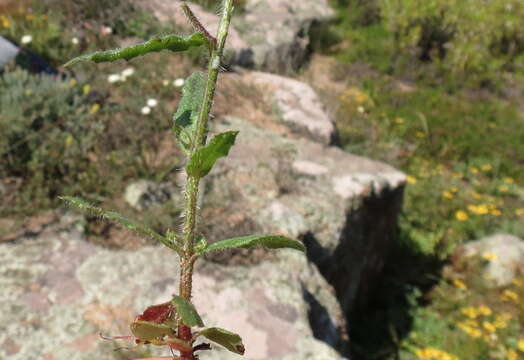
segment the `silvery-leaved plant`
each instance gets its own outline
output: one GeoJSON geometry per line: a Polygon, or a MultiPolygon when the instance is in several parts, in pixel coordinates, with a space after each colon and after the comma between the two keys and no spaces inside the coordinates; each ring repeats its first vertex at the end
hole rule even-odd
{"type": "Polygon", "coordinates": [[[190,360],[199,359],[195,352],[212,348],[206,341],[216,343],[237,354],[244,354],[245,350],[241,337],[227,330],[216,327],[206,327],[191,301],[193,267],[198,258],[207,253],[232,248],[248,248],[259,246],[270,248],[289,248],[305,251],[302,242],[277,235],[254,235],[228,239],[209,244],[197,230],[197,219],[198,211],[197,202],[199,183],[202,178],[209,174],[217,160],[227,156],[236,139],[238,131],[230,131],[218,134],[206,142],[209,116],[211,110],[223,52],[233,11],[233,0],[223,0],[221,18],[216,39],[201,24],[186,4],[182,1],[182,8],[196,31],[189,36],[170,35],[153,38],[147,42],[119,49],[98,52],[78,57],[64,65],[69,66],[82,61],[109,62],[121,59],[127,60],[153,52],[168,50],[179,52],[195,47],[205,47],[210,55],[207,75],[201,72],[195,72],[186,79],[178,108],[173,117],[173,132],[179,146],[187,157],[185,169],[187,176],[185,188],[185,216],[181,232],[170,231],[162,235],[113,211],[106,211],[78,198],[70,197],[61,198],[71,205],[91,214],[112,220],[144,236],[157,240],[180,256],[180,278],[179,293],[167,302],[150,306],[131,323],[130,328],[132,335],[124,336],[103,337],[111,340],[120,339],[133,341],[137,344],[149,344],[168,347],[174,356],[150,358],[149,359],[171,359],[190,360]]]}

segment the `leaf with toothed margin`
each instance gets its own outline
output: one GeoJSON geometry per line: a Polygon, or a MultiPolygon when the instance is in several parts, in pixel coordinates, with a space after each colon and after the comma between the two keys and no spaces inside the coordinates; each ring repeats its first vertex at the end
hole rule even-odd
{"type": "Polygon", "coordinates": [[[203,101],[206,82],[205,75],[201,72],[195,72],[187,78],[182,89],[182,98],[179,103],[177,110],[173,116],[174,126],[173,130],[178,141],[179,145],[184,152],[189,153],[195,137],[195,128],[203,101]]]}
{"type": "Polygon", "coordinates": [[[289,248],[304,251],[306,250],[302,242],[278,235],[252,235],[248,236],[232,238],[216,242],[206,247],[201,253],[206,253],[212,251],[223,250],[231,248],[251,248],[257,246],[262,246],[273,249],[284,248],[289,248]]]}
{"type": "Polygon", "coordinates": [[[215,327],[211,327],[198,332],[198,335],[204,336],[209,340],[219,344],[223,346],[230,351],[238,354],[243,355],[245,351],[245,348],[239,335],[231,332],[227,330],[215,327]]]}
{"type": "Polygon", "coordinates": [[[205,146],[197,150],[190,159],[186,168],[188,175],[201,178],[207,175],[211,170],[215,163],[219,158],[227,156],[232,146],[234,145],[238,131],[229,131],[217,135],[205,146]]]}
{"type": "Polygon", "coordinates": [[[151,52],[158,52],[164,50],[169,50],[175,52],[185,51],[193,47],[197,47],[207,43],[206,37],[201,33],[196,33],[186,36],[172,35],[158,36],[153,38],[146,42],[126,47],[104,51],[99,51],[89,54],[77,57],[71,60],[64,65],[66,67],[71,66],[82,61],[92,61],[96,63],[105,62],[112,62],[120,59],[129,60],[136,57],[144,55],[151,52]]]}
{"type": "Polygon", "coordinates": [[[196,326],[201,327],[205,326],[201,318],[197,312],[193,304],[188,301],[180,296],[174,296],[172,300],[173,305],[175,305],[177,313],[184,324],[191,327],[196,326]]]}

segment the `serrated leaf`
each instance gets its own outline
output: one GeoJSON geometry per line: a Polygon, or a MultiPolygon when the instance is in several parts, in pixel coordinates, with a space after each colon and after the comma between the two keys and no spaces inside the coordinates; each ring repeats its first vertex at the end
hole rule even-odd
{"type": "Polygon", "coordinates": [[[230,131],[216,135],[206,146],[205,146],[197,150],[190,160],[187,166],[187,174],[201,178],[207,175],[211,170],[215,163],[219,158],[227,156],[232,146],[234,145],[238,131],[230,131]]]}
{"type": "Polygon", "coordinates": [[[71,60],[64,65],[66,67],[70,66],[82,61],[92,61],[96,63],[105,62],[112,62],[120,59],[129,60],[136,57],[144,55],[151,52],[158,52],[164,50],[169,50],[175,52],[185,51],[192,47],[197,47],[207,43],[207,40],[203,34],[199,33],[196,33],[186,36],[173,35],[159,36],[153,38],[146,42],[126,47],[104,51],[99,51],[89,54],[77,57],[71,60]]]}
{"type": "Polygon", "coordinates": [[[238,354],[243,355],[245,351],[245,348],[239,335],[231,332],[227,330],[215,327],[202,330],[198,334],[205,337],[209,340],[219,344],[223,346],[230,351],[238,354]]]}
{"type": "Polygon", "coordinates": [[[181,148],[187,153],[189,153],[192,141],[194,140],[195,129],[197,121],[203,101],[206,82],[205,75],[201,72],[194,72],[185,82],[182,90],[183,96],[173,117],[174,123],[174,132],[181,148]]]}
{"type": "Polygon", "coordinates": [[[170,241],[165,237],[159,234],[150,228],[146,226],[139,224],[128,218],[114,211],[107,211],[93,205],[82,199],[68,196],[59,197],[59,199],[66,201],[70,205],[75,207],[93,216],[97,216],[111,220],[127,228],[140,234],[161,242],[163,244],[168,247],[177,251],[181,251],[177,245],[170,241]]]}
{"type": "Polygon", "coordinates": [[[257,246],[262,246],[273,249],[284,248],[290,248],[302,251],[306,251],[302,242],[278,235],[250,235],[252,236],[237,237],[216,242],[208,246],[202,253],[233,248],[249,248],[257,246]]]}
{"type": "Polygon", "coordinates": [[[204,324],[201,318],[197,312],[193,304],[189,302],[181,296],[173,296],[172,302],[176,307],[177,314],[179,315],[181,319],[184,324],[191,327],[196,326],[203,327],[204,324]]]}

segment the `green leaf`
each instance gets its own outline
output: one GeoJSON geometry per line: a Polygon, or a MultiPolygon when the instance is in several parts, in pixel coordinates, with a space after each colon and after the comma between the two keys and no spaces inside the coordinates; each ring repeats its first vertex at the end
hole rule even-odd
{"type": "Polygon", "coordinates": [[[59,199],[67,202],[68,204],[77,208],[91,215],[102,217],[115,222],[131,230],[160,242],[166,246],[178,252],[182,251],[177,245],[163,236],[146,226],[136,223],[132,220],[114,211],[107,211],[93,205],[82,199],[68,196],[59,197],[59,199]]]}
{"type": "Polygon", "coordinates": [[[198,334],[205,337],[210,340],[223,346],[230,351],[238,354],[243,355],[245,351],[245,348],[239,335],[231,332],[227,330],[215,327],[211,327],[213,328],[208,328],[201,331],[198,334]]]}
{"type": "Polygon", "coordinates": [[[195,72],[186,80],[182,91],[183,95],[176,112],[173,117],[174,123],[174,132],[182,150],[189,153],[193,141],[194,141],[196,125],[203,101],[206,82],[205,75],[201,72],[195,72]]]}
{"type": "Polygon", "coordinates": [[[121,59],[129,60],[136,57],[152,52],[156,52],[164,50],[169,50],[175,52],[185,51],[192,47],[197,47],[207,43],[207,40],[203,34],[199,33],[195,33],[188,36],[169,35],[155,37],[146,42],[122,48],[104,51],[99,51],[89,54],[77,57],[71,60],[64,65],[66,67],[70,66],[82,61],[92,61],[96,63],[105,62],[112,62],[121,59]]]}
{"type": "Polygon", "coordinates": [[[202,253],[219,250],[222,250],[230,248],[251,248],[260,245],[265,247],[274,249],[283,248],[290,248],[302,251],[306,251],[302,242],[278,235],[252,235],[250,236],[240,237],[228,239],[216,242],[208,246],[202,253]]]}
{"type": "Polygon", "coordinates": [[[230,131],[216,135],[206,146],[205,146],[197,150],[190,160],[187,166],[187,174],[201,178],[207,175],[211,170],[215,163],[219,158],[227,156],[232,146],[234,145],[238,131],[230,131]]]}
{"type": "Polygon", "coordinates": [[[173,337],[175,334],[170,325],[163,324],[159,323],[144,321],[135,321],[130,325],[130,329],[133,335],[139,339],[145,341],[150,341],[158,338],[162,338],[165,336],[169,336],[173,337]]]}
{"type": "Polygon", "coordinates": [[[203,327],[204,324],[201,318],[197,312],[193,304],[189,302],[181,296],[173,296],[172,303],[176,306],[176,310],[182,321],[186,325],[191,327],[196,326],[203,327]]]}

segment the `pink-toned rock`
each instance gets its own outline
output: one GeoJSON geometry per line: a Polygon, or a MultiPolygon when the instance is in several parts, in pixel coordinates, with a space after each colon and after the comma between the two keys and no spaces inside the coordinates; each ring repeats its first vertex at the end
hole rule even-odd
{"type": "Polygon", "coordinates": [[[277,118],[293,130],[314,140],[328,145],[333,143],[337,139],[336,130],[333,119],[329,116],[315,91],[306,83],[290,78],[272,74],[260,72],[244,72],[243,77],[244,81],[257,87],[266,98],[269,103],[273,104],[277,118]]]}

